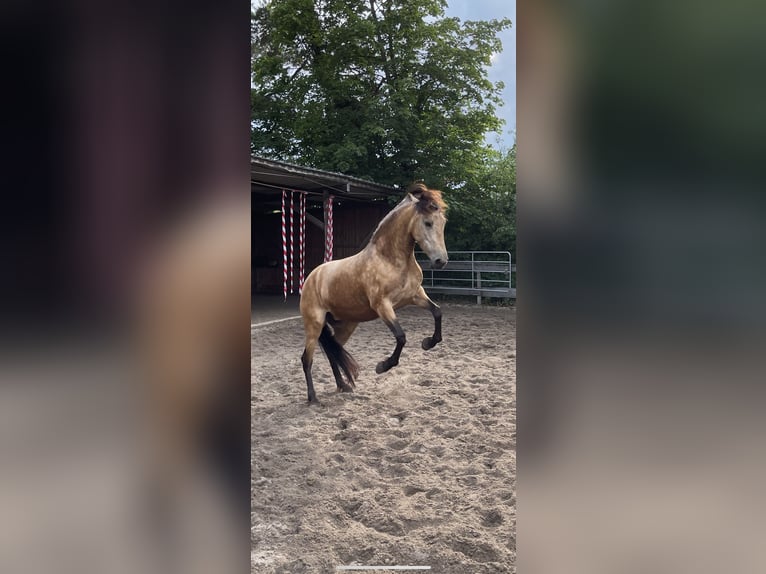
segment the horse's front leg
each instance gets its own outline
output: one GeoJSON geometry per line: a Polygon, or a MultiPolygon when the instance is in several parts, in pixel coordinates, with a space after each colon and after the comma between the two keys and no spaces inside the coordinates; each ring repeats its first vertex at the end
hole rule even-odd
{"type": "Polygon", "coordinates": [[[400,356],[402,349],[406,343],[406,337],[404,332],[389,301],[385,301],[375,309],[380,317],[393,333],[396,339],[396,346],[394,351],[391,356],[378,363],[375,370],[379,374],[387,371],[394,366],[398,365],[400,356]]]}
{"type": "Polygon", "coordinates": [[[422,308],[430,310],[434,319],[434,334],[430,337],[425,337],[422,342],[422,349],[427,350],[432,348],[438,343],[442,341],[442,313],[440,307],[433,302],[427,295],[421,285],[416,296],[413,300],[414,304],[422,308]]]}

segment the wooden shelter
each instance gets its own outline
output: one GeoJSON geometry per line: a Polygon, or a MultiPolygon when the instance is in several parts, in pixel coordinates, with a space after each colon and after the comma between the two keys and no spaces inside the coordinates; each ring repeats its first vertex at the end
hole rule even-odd
{"type": "Polygon", "coordinates": [[[306,193],[305,276],[323,261],[325,242],[325,205],[333,195],[333,258],[338,259],[355,254],[364,246],[380,220],[402,196],[403,190],[351,176],[254,156],[251,160],[252,258],[252,289],[254,293],[281,293],[283,284],[281,218],[282,190],[306,193]]]}

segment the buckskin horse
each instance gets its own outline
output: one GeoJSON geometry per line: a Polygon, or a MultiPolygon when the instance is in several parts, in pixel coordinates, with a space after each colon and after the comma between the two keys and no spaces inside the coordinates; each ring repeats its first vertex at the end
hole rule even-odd
{"type": "Polygon", "coordinates": [[[364,249],[350,257],[321,264],[310,273],[304,284],[300,304],[305,333],[305,348],[301,359],[307,385],[309,403],[318,403],[312,379],[312,363],[318,341],[330,362],[338,392],[352,392],[358,375],[358,364],[343,347],[360,322],[382,319],[396,338],[396,347],[391,355],[377,364],[376,372],[380,374],[398,365],[401,351],[407,341],[395,311],[404,306],[413,305],[430,310],[434,319],[434,334],[422,340],[422,349],[429,350],[441,341],[441,310],[426,294],[421,285],[423,275],[413,253],[416,242],[429,258],[433,267],[439,269],[447,264],[448,256],[444,242],[445,215],[446,205],[440,192],[417,182],[408,188],[406,197],[381,221],[364,249]]]}

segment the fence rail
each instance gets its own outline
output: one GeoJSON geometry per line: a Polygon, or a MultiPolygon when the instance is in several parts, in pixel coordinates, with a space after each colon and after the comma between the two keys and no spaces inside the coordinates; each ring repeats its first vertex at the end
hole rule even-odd
{"type": "Polygon", "coordinates": [[[450,251],[448,264],[442,269],[432,269],[426,254],[416,251],[416,259],[423,270],[423,288],[430,293],[470,295],[477,297],[477,303],[481,304],[482,297],[509,298],[516,299],[515,275],[516,267],[512,260],[510,252],[504,251],[450,251]]]}

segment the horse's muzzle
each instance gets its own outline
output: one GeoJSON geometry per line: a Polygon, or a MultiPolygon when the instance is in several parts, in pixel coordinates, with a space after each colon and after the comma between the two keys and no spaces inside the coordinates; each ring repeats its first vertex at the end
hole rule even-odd
{"type": "Polygon", "coordinates": [[[437,269],[441,269],[445,267],[447,263],[447,259],[436,258],[438,259],[433,260],[432,263],[432,268],[437,269]]]}

